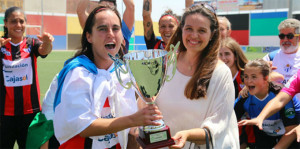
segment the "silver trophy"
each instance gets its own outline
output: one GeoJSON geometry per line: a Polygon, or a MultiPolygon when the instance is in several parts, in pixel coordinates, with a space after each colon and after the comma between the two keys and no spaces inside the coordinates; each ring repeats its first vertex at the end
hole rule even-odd
{"type": "MultiPolygon", "coordinates": [[[[170,51],[160,50],[147,50],[132,52],[128,53],[123,56],[123,61],[118,58],[118,56],[115,57],[110,54],[109,55],[114,62],[115,66],[115,71],[118,79],[120,83],[124,88],[128,89],[133,86],[136,92],[140,97],[147,104],[155,104],[155,101],[165,81],[170,81],[174,75],[176,71],[176,67],[177,59],[176,53],[180,43],[179,41],[176,46],[172,45],[170,47],[170,51]],[[129,73],[130,77],[130,81],[124,85],[120,73],[126,74],[129,73]],[[167,70],[172,64],[172,76],[167,75],[167,70]],[[121,67],[124,65],[126,67],[121,67]]],[[[140,127],[139,136],[137,140],[142,147],[147,149],[163,147],[168,146],[175,144],[174,140],[171,138],[169,128],[168,126],[164,124],[163,120],[156,121],[162,125],[156,126],[148,126],[140,127]]]]}

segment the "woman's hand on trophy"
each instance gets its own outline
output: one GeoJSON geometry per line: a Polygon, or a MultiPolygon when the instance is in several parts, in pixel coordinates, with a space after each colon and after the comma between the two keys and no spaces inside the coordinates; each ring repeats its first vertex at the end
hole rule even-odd
{"type": "Polygon", "coordinates": [[[136,125],[134,126],[142,126],[153,125],[158,126],[161,124],[155,121],[156,120],[162,119],[162,117],[161,113],[156,105],[148,105],[144,107],[131,116],[131,117],[133,121],[136,125]]]}
{"type": "Polygon", "coordinates": [[[180,131],[176,133],[174,137],[173,135],[172,139],[175,141],[175,145],[171,145],[173,146],[169,147],[173,149],[182,148],[184,147],[187,140],[188,135],[187,131],[180,131]]]}

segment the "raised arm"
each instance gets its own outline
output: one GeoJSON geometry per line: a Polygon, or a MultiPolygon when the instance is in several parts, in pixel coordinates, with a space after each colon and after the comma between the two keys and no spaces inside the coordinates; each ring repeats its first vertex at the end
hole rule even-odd
{"type": "Polygon", "coordinates": [[[144,31],[144,35],[147,40],[150,40],[151,36],[152,35],[154,31],[153,28],[153,24],[151,16],[152,10],[152,0],[144,0],[143,5],[143,21],[144,31]]]}
{"type": "Polygon", "coordinates": [[[131,31],[134,25],[135,17],[135,8],[134,1],[132,0],[123,0],[124,4],[125,4],[126,8],[123,15],[123,19],[129,30],[131,31]]]}
{"type": "Polygon", "coordinates": [[[90,2],[89,0],[80,0],[80,1],[77,6],[77,13],[79,21],[80,24],[82,28],[84,28],[86,20],[87,20],[89,14],[93,9],[97,7],[98,4],[94,2],[90,2]]]}
{"type": "Polygon", "coordinates": [[[54,38],[50,33],[44,32],[41,36],[39,35],[36,36],[39,38],[40,41],[41,39],[42,43],[39,48],[38,50],[40,55],[45,55],[49,54],[52,50],[53,45],[52,44],[53,40],[54,42],[54,38]]]}
{"type": "Polygon", "coordinates": [[[187,8],[194,4],[194,0],[185,0],[185,7],[187,8]]]}
{"type": "Polygon", "coordinates": [[[277,96],[267,103],[267,105],[266,105],[258,116],[259,117],[249,120],[243,120],[238,123],[241,125],[254,125],[258,126],[260,130],[264,129],[262,127],[263,120],[264,120],[271,116],[282,109],[292,98],[293,97],[284,92],[280,92],[277,96]]]}
{"type": "Polygon", "coordinates": [[[258,118],[263,120],[266,119],[282,109],[292,98],[290,95],[284,92],[280,92],[277,96],[267,103],[267,104],[263,109],[261,113],[259,114],[258,118]]]}

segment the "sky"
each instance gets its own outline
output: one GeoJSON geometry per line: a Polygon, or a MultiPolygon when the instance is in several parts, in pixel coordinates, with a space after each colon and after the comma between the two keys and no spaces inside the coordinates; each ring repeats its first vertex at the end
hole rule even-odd
{"type": "MultiPolygon", "coordinates": [[[[170,9],[176,14],[179,15],[183,14],[185,6],[185,0],[152,0],[152,20],[157,23],[160,17],[164,12],[165,10],[170,9]]],[[[135,17],[136,21],[141,21],[143,20],[142,15],[142,10],[143,0],[134,0],[135,4],[135,17]]],[[[119,12],[123,12],[125,9],[125,5],[124,5],[122,0],[117,0],[117,3],[119,12]],[[120,7],[121,6],[123,7],[120,7]]]]}

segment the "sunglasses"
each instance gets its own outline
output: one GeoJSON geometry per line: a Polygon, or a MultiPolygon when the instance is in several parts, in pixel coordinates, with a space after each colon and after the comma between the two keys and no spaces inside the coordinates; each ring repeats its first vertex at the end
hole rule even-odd
{"type": "Polygon", "coordinates": [[[294,34],[290,33],[288,34],[280,34],[277,36],[281,39],[284,39],[285,37],[285,35],[288,39],[292,39],[296,36],[299,36],[300,34],[294,34]]]}
{"type": "Polygon", "coordinates": [[[198,5],[199,5],[209,10],[215,15],[216,15],[216,11],[214,7],[206,3],[196,3],[192,5],[191,4],[190,8],[194,7],[198,5]]]}

